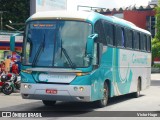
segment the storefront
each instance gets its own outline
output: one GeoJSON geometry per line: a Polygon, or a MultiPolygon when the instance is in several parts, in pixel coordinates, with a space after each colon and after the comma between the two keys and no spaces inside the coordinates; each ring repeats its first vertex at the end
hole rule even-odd
{"type": "MultiPolygon", "coordinates": [[[[16,33],[5,32],[1,32],[0,35],[0,59],[1,61],[6,60],[4,59],[8,56],[15,59],[19,59],[21,57],[15,53],[10,51],[10,36],[16,33]]],[[[21,51],[22,51],[22,46],[23,36],[22,35],[20,36],[16,36],[16,50],[21,51]]]]}

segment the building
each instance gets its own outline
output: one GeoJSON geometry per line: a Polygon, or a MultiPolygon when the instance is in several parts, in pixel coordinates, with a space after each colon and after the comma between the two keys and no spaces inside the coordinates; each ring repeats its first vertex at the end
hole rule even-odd
{"type": "Polygon", "coordinates": [[[134,6],[130,6],[125,8],[121,8],[105,9],[106,8],[96,9],[93,11],[98,12],[104,15],[110,16],[114,16],[124,19],[133,23],[137,26],[143,29],[145,29],[151,32],[153,38],[155,35],[155,13],[156,15],[154,8],[158,5],[154,4],[151,4],[147,6],[138,6],[140,7],[134,6]]]}
{"type": "MultiPolygon", "coordinates": [[[[14,56],[12,55],[16,53],[10,51],[10,36],[16,33],[17,32],[0,32],[0,60],[3,61],[6,57],[7,56],[14,56]]],[[[22,51],[22,47],[23,37],[22,35],[20,36],[16,36],[15,40],[16,42],[15,47],[16,45],[16,50],[18,51],[22,51]]]]}
{"type": "Polygon", "coordinates": [[[155,14],[156,14],[154,9],[156,5],[147,5],[149,6],[145,6],[135,7],[135,6],[130,9],[124,10],[123,15],[124,13],[124,19],[133,23],[137,26],[143,29],[145,29],[151,32],[153,38],[155,35],[155,14]]]}
{"type": "Polygon", "coordinates": [[[59,10],[66,10],[67,8],[67,0],[30,0],[30,15],[31,15],[37,12],[44,11],[59,10]]]}
{"type": "Polygon", "coordinates": [[[151,2],[149,2],[149,5],[158,5],[158,0],[151,0],[151,2]]]}

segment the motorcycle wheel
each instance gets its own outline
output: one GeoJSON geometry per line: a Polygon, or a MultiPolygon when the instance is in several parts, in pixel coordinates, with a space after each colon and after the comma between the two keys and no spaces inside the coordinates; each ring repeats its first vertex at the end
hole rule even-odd
{"type": "Polygon", "coordinates": [[[4,84],[2,87],[2,90],[1,91],[6,95],[10,95],[13,91],[14,90],[13,86],[12,86],[8,84],[4,84]]]}

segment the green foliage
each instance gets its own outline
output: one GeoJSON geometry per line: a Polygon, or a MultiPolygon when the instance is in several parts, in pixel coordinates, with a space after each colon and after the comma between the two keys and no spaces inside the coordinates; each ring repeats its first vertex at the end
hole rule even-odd
{"type": "Polygon", "coordinates": [[[156,68],[160,68],[160,64],[154,64],[153,67],[156,68]]]}
{"type": "MultiPolygon", "coordinates": [[[[9,29],[4,26],[7,24],[9,24],[9,20],[10,20],[14,23],[25,23],[26,19],[29,17],[30,7],[30,0],[0,0],[0,11],[6,11],[4,12],[3,13],[3,29],[9,29]]],[[[12,24],[13,27],[17,29],[19,29],[23,27],[22,25],[16,25],[12,24]]]]}
{"type": "MultiPolygon", "coordinates": [[[[160,57],[160,0],[158,0],[158,6],[155,8],[156,12],[156,21],[157,21],[155,26],[156,28],[156,33],[155,37],[152,41],[152,63],[154,59],[154,58],[159,57],[160,57]]],[[[157,67],[159,67],[160,65],[159,64],[155,64],[152,66],[157,67]]]]}
{"type": "Polygon", "coordinates": [[[152,41],[152,60],[156,57],[160,57],[160,40],[156,38],[155,37],[152,41]]]}
{"type": "Polygon", "coordinates": [[[156,39],[160,40],[160,0],[158,0],[158,6],[155,8],[156,12],[156,21],[157,21],[155,26],[157,31],[155,37],[156,39]]]}

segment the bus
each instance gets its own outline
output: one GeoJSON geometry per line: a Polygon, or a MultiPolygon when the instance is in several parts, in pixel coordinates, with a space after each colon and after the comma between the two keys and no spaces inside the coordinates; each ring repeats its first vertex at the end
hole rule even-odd
{"type": "MultiPolygon", "coordinates": [[[[31,16],[26,22],[26,28],[24,33],[23,48],[21,55],[22,55],[21,78],[21,89],[20,91],[23,99],[33,99],[42,100],[44,105],[54,105],[58,101],[94,102],[97,107],[102,107],[106,106],[109,98],[131,93],[135,97],[139,97],[140,91],[150,87],[151,63],[151,33],[138,27],[132,23],[112,16],[105,16],[98,13],[92,12],[79,11],[73,12],[69,11],[48,11],[46,12],[38,12],[31,16]]],[[[16,35],[13,35],[10,40],[10,49],[15,52],[15,44],[14,39],[16,35]]]]}

